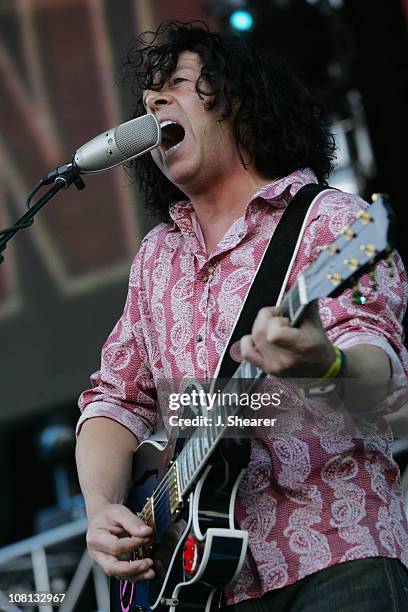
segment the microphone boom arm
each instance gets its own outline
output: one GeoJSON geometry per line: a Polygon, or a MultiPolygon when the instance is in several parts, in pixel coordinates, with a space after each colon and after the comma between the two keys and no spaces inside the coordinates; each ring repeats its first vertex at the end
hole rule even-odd
{"type": "Polygon", "coordinates": [[[73,183],[79,191],[85,188],[85,184],[80,175],[80,171],[74,163],[72,162],[58,167],[50,172],[46,177],[44,177],[32,191],[27,200],[28,207],[32,198],[41,187],[51,183],[55,184],[32,206],[28,210],[12,227],[0,230],[0,265],[4,260],[2,253],[6,247],[9,240],[20,230],[30,227],[33,223],[35,214],[51,199],[62,189],[67,189],[73,183]]]}

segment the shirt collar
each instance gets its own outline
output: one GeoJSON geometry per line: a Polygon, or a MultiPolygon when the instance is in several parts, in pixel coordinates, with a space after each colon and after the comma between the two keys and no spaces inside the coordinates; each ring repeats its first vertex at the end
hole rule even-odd
{"type": "Polygon", "coordinates": [[[271,204],[279,208],[286,206],[300,188],[309,183],[316,183],[318,182],[315,174],[311,168],[303,168],[295,171],[285,177],[277,179],[260,188],[254,195],[250,202],[251,203],[257,198],[262,198],[271,204]]]}
{"type": "MultiPolygon", "coordinates": [[[[276,208],[285,208],[300,188],[309,183],[318,183],[315,173],[309,168],[304,168],[295,171],[285,177],[274,180],[263,186],[256,192],[248,203],[246,210],[245,219],[262,201],[276,208]]],[[[169,212],[170,216],[174,223],[172,230],[177,228],[184,233],[197,234],[197,221],[193,206],[191,201],[179,201],[170,205],[169,212]]]]}

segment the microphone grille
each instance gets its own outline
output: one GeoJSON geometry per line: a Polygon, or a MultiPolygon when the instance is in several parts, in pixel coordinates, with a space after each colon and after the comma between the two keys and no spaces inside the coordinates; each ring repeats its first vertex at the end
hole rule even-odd
{"type": "Polygon", "coordinates": [[[124,157],[133,157],[159,144],[160,140],[160,127],[156,118],[151,114],[147,114],[120,125],[114,131],[114,137],[117,148],[124,157]]]}

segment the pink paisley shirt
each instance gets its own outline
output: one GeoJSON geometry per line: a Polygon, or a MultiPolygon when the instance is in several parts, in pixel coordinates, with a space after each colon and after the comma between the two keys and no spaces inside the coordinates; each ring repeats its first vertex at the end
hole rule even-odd
{"type": "MultiPolygon", "coordinates": [[[[145,237],[131,268],[128,296],[123,314],[103,347],[101,369],[92,376],[92,389],[85,391],[80,398],[81,415],[77,429],[88,418],[99,416],[112,418],[130,429],[140,441],[148,437],[157,422],[156,382],[161,379],[210,378],[214,375],[219,359],[268,241],[289,201],[304,184],[317,181],[312,171],[305,168],[263,187],[249,202],[245,214],[233,224],[210,256],[206,254],[199,225],[191,204],[183,202],[172,205],[170,211],[173,223],[159,225],[145,237]]],[[[249,532],[249,547],[241,575],[225,591],[226,602],[231,605],[245,599],[261,597],[265,592],[286,586],[320,569],[349,560],[375,556],[397,557],[408,567],[408,527],[401,500],[399,471],[391,456],[391,435],[380,437],[375,433],[359,442],[335,435],[336,422],[324,422],[323,434],[307,441],[296,427],[291,436],[276,436],[253,441],[250,462],[239,487],[235,510],[236,524],[249,532]]],[[[371,289],[368,277],[361,278],[367,304],[363,307],[351,303],[349,289],[337,299],[320,299],[320,315],[330,341],[343,348],[364,343],[381,347],[389,356],[394,376],[405,376],[408,371],[408,357],[402,342],[402,319],[406,303],[406,275],[400,259],[395,255],[396,274],[391,278],[384,262],[377,265],[378,290],[371,289]]],[[[330,190],[317,197],[288,284],[290,288],[299,273],[313,262],[324,245],[332,241],[366,203],[356,196],[330,190]]]]}

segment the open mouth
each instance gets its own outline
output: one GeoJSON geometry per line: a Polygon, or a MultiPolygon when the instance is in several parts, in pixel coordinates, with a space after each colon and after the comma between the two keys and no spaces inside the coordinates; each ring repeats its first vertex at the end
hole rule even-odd
{"type": "Polygon", "coordinates": [[[183,141],[185,135],[185,131],[183,127],[171,120],[166,120],[161,123],[162,133],[161,148],[166,152],[179,144],[183,141]]]}

